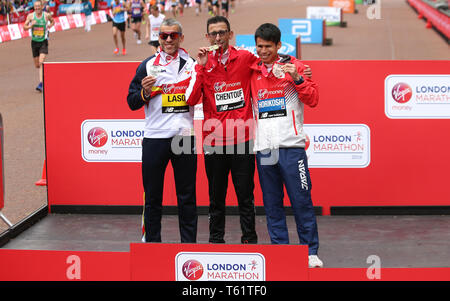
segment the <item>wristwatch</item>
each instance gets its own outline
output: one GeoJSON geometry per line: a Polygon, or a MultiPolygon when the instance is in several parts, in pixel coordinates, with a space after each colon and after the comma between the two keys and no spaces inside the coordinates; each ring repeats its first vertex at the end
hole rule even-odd
{"type": "Polygon", "coordinates": [[[295,85],[299,85],[303,83],[304,82],[304,78],[300,75],[300,77],[298,81],[294,81],[295,85]]]}

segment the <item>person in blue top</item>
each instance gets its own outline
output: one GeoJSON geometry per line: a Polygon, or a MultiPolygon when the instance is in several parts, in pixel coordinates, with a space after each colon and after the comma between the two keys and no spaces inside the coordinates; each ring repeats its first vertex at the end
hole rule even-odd
{"type": "Polygon", "coordinates": [[[91,30],[92,18],[92,5],[90,1],[91,0],[83,0],[83,11],[85,15],[85,31],[88,32],[91,30]]]}
{"type": "Polygon", "coordinates": [[[118,54],[119,52],[118,38],[117,37],[119,31],[120,33],[121,41],[123,46],[122,53],[124,56],[126,53],[126,41],[125,37],[126,23],[126,15],[125,15],[127,8],[124,3],[120,0],[114,0],[111,4],[112,18],[113,26],[113,31],[112,29],[114,43],[115,45],[114,54],[118,54]]]}

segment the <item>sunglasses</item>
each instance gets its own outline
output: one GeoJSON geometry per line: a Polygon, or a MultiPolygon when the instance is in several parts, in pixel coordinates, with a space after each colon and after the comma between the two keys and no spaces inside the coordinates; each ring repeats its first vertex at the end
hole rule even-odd
{"type": "Polygon", "coordinates": [[[214,38],[218,35],[221,37],[223,37],[226,33],[230,32],[227,30],[222,30],[218,31],[216,33],[216,31],[208,33],[209,37],[214,38]]]}
{"type": "Polygon", "coordinates": [[[164,32],[160,32],[159,35],[159,37],[163,40],[168,40],[166,39],[170,36],[171,39],[173,40],[177,39],[181,36],[181,32],[174,32],[168,33],[164,32]]]}

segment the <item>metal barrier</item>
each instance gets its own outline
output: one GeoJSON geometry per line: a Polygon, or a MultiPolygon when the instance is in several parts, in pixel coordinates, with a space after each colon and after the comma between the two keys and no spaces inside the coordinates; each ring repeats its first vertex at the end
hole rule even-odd
{"type": "Polygon", "coordinates": [[[0,218],[10,227],[14,226],[12,224],[1,212],[4,206],[4,194],[5,190],[4,181],[4,175],[3,154],[3,127],[2,116],[0,113],[0,218]]]}

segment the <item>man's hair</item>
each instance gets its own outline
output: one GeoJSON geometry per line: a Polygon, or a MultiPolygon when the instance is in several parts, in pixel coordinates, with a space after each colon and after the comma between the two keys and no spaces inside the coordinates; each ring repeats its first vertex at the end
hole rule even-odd
{"type": "Polygon", "coordinates": [[[158,5],[153,5],[152,4],[151,9],[158,11],[159,11],[159,9],[158,5]]]}
{"type": "Polygon", "coordinates": [[[209,18],[207,21],[207,33],[209,33],[209,25],[212,24],[221,23],[225,23],[229,32],[231,29],[230,24],[227,18],[223,16],[216,16],[209,18]]]}
{"type": "Polygon", "coordinates": [[[281,37],[281,32],[279,28],[275,25],[271,23],[264,23],[258,27],[255,33],[255,42],[257,38],[260,38],[266,41],[270,41],[275,43],[276,44],[280,43],[281,37]]]}
{"type": "Polygon", "coordinates": [[[180,34],[181,32],[182,34],[182,26],[180,22],[175,19],[171,18],[167,18],[169,19],[164,19],[160,26],[160,29],[163,26],[174,26],[174,25],[178,26],[180,34]]]}

